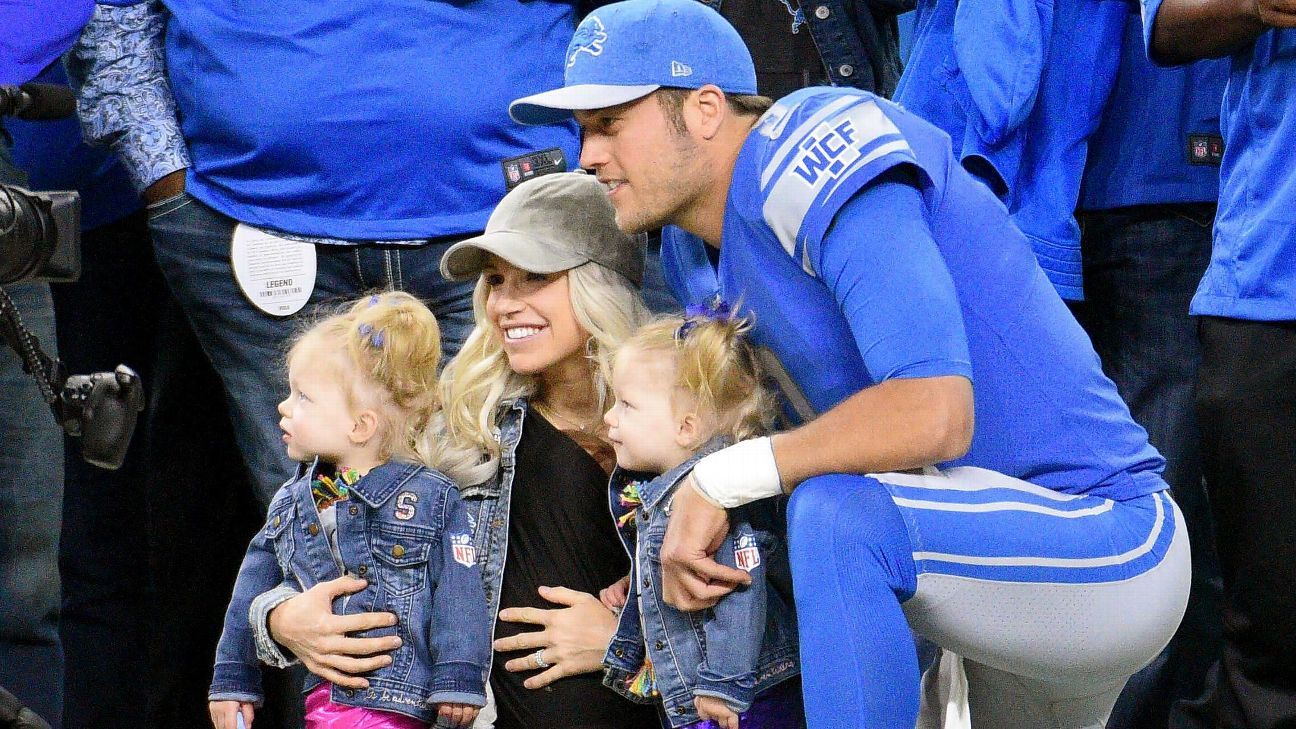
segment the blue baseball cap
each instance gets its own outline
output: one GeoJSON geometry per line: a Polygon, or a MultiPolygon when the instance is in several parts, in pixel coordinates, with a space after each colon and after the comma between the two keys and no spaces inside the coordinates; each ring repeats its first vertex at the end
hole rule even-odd
{"type": "Polygon", "coordinates": [[[750,53],[735,28],[717,12],[697,0],[624,0],[593,11],[579,24],[566,51],[565,82],[561,88],[521,98],[510,104],[510,116],[521,124],[549,124],[569,118],[572,111],[607,108],[639,99],[662,87],[695,89],[710,83],[732,94],[757,94],[756,75],[750,53]]]}

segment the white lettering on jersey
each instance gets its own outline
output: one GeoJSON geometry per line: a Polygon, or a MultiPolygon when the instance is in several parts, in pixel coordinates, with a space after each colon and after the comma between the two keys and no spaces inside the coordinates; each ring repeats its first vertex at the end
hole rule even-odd
{"type": "MultiPolygon", "coordinates": [[[[890,153],[910,148],[897,129],[873,100],[854,96],[843,97],[847,102],[857,102],[845,109],[836,102],[826,106],[787,136],[762,174],[762,188],[767,180],[773,181],[766,193],[762,214],[789,256],[796,256],[797,237],[808,212],[815,201],[827,199],[840,184],[865,165],[890,153]],[[895,137],[894,141],[873,144],[884,137],[895,137]],[[824,115],[833,106],[839,107],[824,115]],[[776,179],[772,178],[781,165],[776,179]]],[[[801,262],[806,274],[815,275],[807,254],[801,262]]]]}

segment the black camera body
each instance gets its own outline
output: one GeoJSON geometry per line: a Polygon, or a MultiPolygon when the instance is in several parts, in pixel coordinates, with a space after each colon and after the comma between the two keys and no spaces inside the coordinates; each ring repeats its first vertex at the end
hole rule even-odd
{"type": "Polygon", "coordinates": [[[75,281],[80,275],[80,198],[76,191],[33,192],[19,187],[0,184],[0,285],[28,281],[65,282],[75,281]]]}

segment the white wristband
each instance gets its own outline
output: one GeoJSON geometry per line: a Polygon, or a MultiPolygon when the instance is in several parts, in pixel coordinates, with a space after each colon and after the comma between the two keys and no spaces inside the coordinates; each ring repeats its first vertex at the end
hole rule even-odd
{"type": "Polygon", "coordinates": [[[783,493],[770,438],[762,437],[741,442],[706,456],[697,462],[692,473],[694,482],[701,493],[711,501],[727,509],[783,493]]]}

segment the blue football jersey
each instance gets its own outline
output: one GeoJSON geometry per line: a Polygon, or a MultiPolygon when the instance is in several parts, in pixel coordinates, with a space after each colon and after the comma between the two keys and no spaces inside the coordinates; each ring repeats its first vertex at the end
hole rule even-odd
{"type": "Polygon", "coordinates": [[[861,389],[894,378],[962,376],[973,380],[976,422],[972,446],[964,457],[943,466],[981,466],[1056,490],[1125,499],[1165,489],[1159,475],[1164,463],[1103,372],[1088,339],[1045,277],[1025,236],[1013,225],[1003,205],[955,161],[947,134],[899,107],[866,92],[832,87],[800,90],[777,103],[754,128],[738,157],[727,202],[718,266],[711,265],[702,241],[674,227],[664,230],[662,258],[666,276],[682,302],[697,303],[718,296],[754,320],[753,339],[767,354],[795,421],[824,412],[861,389]]]}

